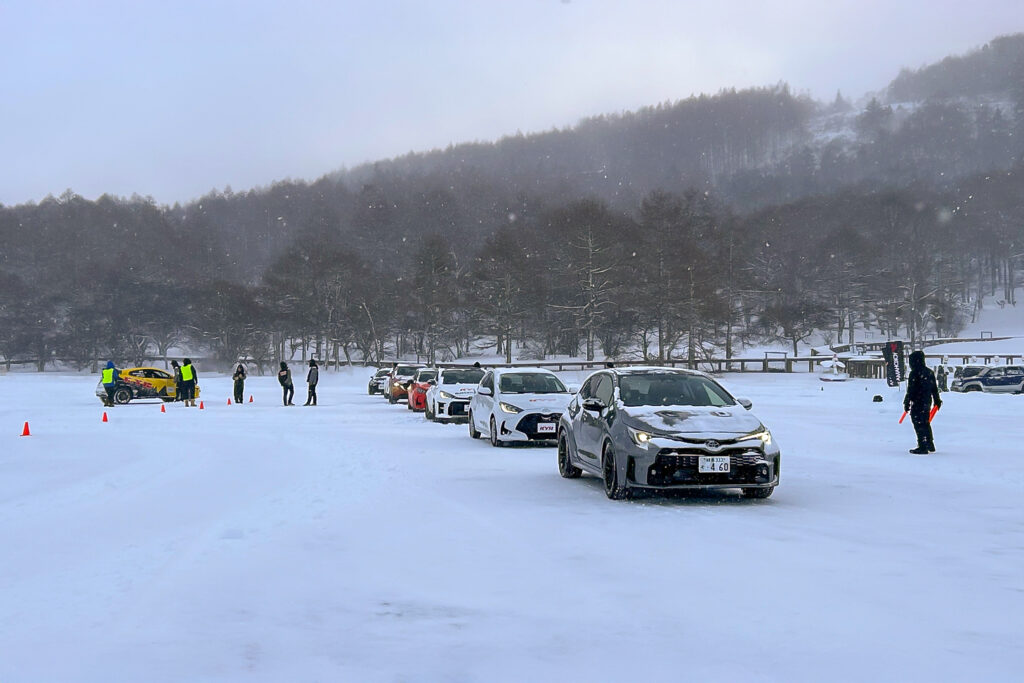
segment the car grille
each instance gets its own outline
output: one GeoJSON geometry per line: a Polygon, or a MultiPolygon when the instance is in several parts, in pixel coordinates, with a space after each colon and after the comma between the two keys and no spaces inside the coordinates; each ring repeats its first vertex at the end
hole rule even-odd
{"type": "Polygon", "coordinates": [[[448,404],[447,414],[450,416],[461,416],[466,415],[466,408],[468,404],[467,402],[459,401],[453,401],[448,404]]]}
{"type": "Polygon", "coordinates": [[[562,413],[549,413],[545,414],[533,413],[522,418],[516,426],[517,430],[526,434],[530,439],[537,440],[547,440],[554,439],[556,435],[549,433],[541,434],[537,434],[537,425],[541,422],[558,424],[562,413]]]}
{"type": "Polygon", "coordinates": [[[765,457],[760,451],[753,449],[726,449],[714,454],[700,449],[669,448],[660,450],[653,465],[648,468],[647,477],[648,484],[653,486],[734,484],[738,485],[767,483],[770,479],[770,469],[769,476],[763,476],[759,471],[759,465],[763,464],[765,457]],[[698,470],[699,456],[726,455],[730,457],[730,471],[726,473],[700,473],[698,470]]]}

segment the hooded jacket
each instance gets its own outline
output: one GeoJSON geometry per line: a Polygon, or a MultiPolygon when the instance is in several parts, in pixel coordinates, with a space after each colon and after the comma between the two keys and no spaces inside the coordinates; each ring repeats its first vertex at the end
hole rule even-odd
{"type": "Polygon", "coordinates": [[[927,412],[933,403],[937,406],[941,406],[941,401],[934,373],[926,365],[923,351],[914,351],[909,358],[910,370],[908,380],[907,392],[904,401],[904,409],[908,411],[927,412]]]}

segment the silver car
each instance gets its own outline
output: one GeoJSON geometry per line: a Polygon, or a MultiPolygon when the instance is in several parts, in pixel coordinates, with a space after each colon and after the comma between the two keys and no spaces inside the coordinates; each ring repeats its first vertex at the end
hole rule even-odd
{"type": "Polygon", "coordinates": [[[739,488],[747,498],[768,498],[779,483],[780,449],[768,429],[750,411],[750,400],[735,398],[709,376],[699,372],[670,368],[605,369],[589,376],[560,419],[558,435],[558,466],[561,477],[575,478],[586,472],[603,478],[606,495],[613,499],[626,497],[633,489],[714,489],[739,488]]]}

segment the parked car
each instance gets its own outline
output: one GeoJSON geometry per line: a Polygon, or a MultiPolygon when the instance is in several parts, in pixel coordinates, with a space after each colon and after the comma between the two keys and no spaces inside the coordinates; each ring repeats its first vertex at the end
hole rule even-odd
{"type": "Polygon", "coordinates": [[[979,391],[995,393],[1024,393],[1024,366],[1018,365],[991,366],[981,365],[968,365],[956,368],[950,390],[957,392],[972,392],[979,391]]]}
{"type": "MultiPolygon", "coordinates": [[[[176,396],[176,384],[173,374],[161,369],[149,367],[133,367],[119,370],[120,378],[115,387],[114,400],[116,404],[126,404],[135,399],[160,399],[166,402],[174,401],[176,396]]],[[[101,379],[97,384],[95,394],[104,404],[107,399],[107,394],[101,379]]],[[[200,397],[200,386],[195,389],[196,398],[200,397]]]]}
{"type": "Polygon", "coordinates": [[[470,436],[477,439],[486,434],[492,446],[502,446],[509,442],[554,441],[557,437],[558,421],[573,396],[553,372],[539,368],[506,368],[486,371],[470,401],[468,419],[470,436]]]}
{"type": "Polygon", "coordinates": [[[435,381],[431,382],[425,398],[425,418],[432,421],[446,421],[456,418],[465,418],[470,401],[485,373],[484,369],[474,367],[470,368],[451,368],[441,369],[435,381]]]}
{"type": "Polygon", "coordinates": [[[768,429],[750,411],[751,401],[736,398],[705,373],[671,368],[623,368],[597,371],[588,377],[560,420],[558,436],[558,470],[564,478],[576,478],[585,472],[603,478],[606,495],[612,499],[624,498],[634,489],[709,489],[740,488],[746,498],[768,498],[779,483],[780,449],[768,429]]]}
{"type": "Polygon", "coordinates": [[[425,409],[427,392],[430,387],[430,382],[436,379],[438,372],[438,368],[423,368],[418,371],[408,389],[407,406],[410,410],[417,411],[422,411],[425,409]]]}
{"type": "Polygon", "coordinates": [[[368,380],[368,394],[373,395],[378,393],[382,393],[387,385],[388,378],[390,373],[390,369],[382,368],[377,370],[373,376],[368,380]]]}
{"type": "Polygon", "coordinates": [[[384,393],[390,404],[396,403],[401,399],[408,399],[408,389],[414,379],[417,372],[424,367],[422,364],[405,364],[399,363],[389,372],[387,386],[384,393]]]}

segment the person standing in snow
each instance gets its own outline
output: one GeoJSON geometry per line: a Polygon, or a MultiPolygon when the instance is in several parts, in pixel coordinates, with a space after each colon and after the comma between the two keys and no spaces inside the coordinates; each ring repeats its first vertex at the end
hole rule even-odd
{"type": "Polygon", "coordinates": [[[948,387],[947,383],[948,379],[948,373],[943,361],[936,369],[936,378],[939,392],[948,392],[948,387]]]}
{"type": "Polygon", "coordinates": [[[171,363],[173,369],[175,385],[175,401],[182,401],[183,399],[182,379],[180,366],[177,360],[172,360],[171,363]]]}
{"type": "Polygon", "coordinates": [[[932,404],[939,408],[942,404],[934,373],[926,366],[924,352],[919,350],[911,353],[909,359],[910,371],[908,377],[907,393],[904,399],[904,409],[909,413],[917,436],[918,446],[908,452],[917,455],[922,455],[935,451],[932,431],[929,421],[932,404]]]}
{"type": "Polygon", "coordinates": [[[236,404],[241,404],[243,401],[244,385],[247,374],[243,364],[239,363],[232,376],[234,384],[234,399],[236,404]]]}
{"type": "Polygon", "coordinates": [[[101,374],[103,386],[106,392],[107,398],[105,402],[106,406],[111,407],[115,406],[114,397],[117,383],[119,379],[119,373],[112,361],[108,361],[101,374]]]}
{"type": "Polygon", "coordinates": [[[318,381],[318,366],[315,360],[311,359],[309,362],[309,370],[307,375],[308,393],[307,400],[304,406],[317,406],[317,401],[316,388],[318,381]]]}
{"type": "Polygon", "coordinates": [[[185,403],[186,407],[195,407],[195,392],[198,380],[197,374],[189,358],[185,358],[180,369],[182,381],[182,399],[185,403]]]}
{"type": "Polygon", "coordinates": [[[278,379],[283,389],[283,402],[285,406],[293,405],[292,400],[294,393],[294,388],[290,370],[283,360],[280,364],[280,370],[278,373],[278,379]]]}

